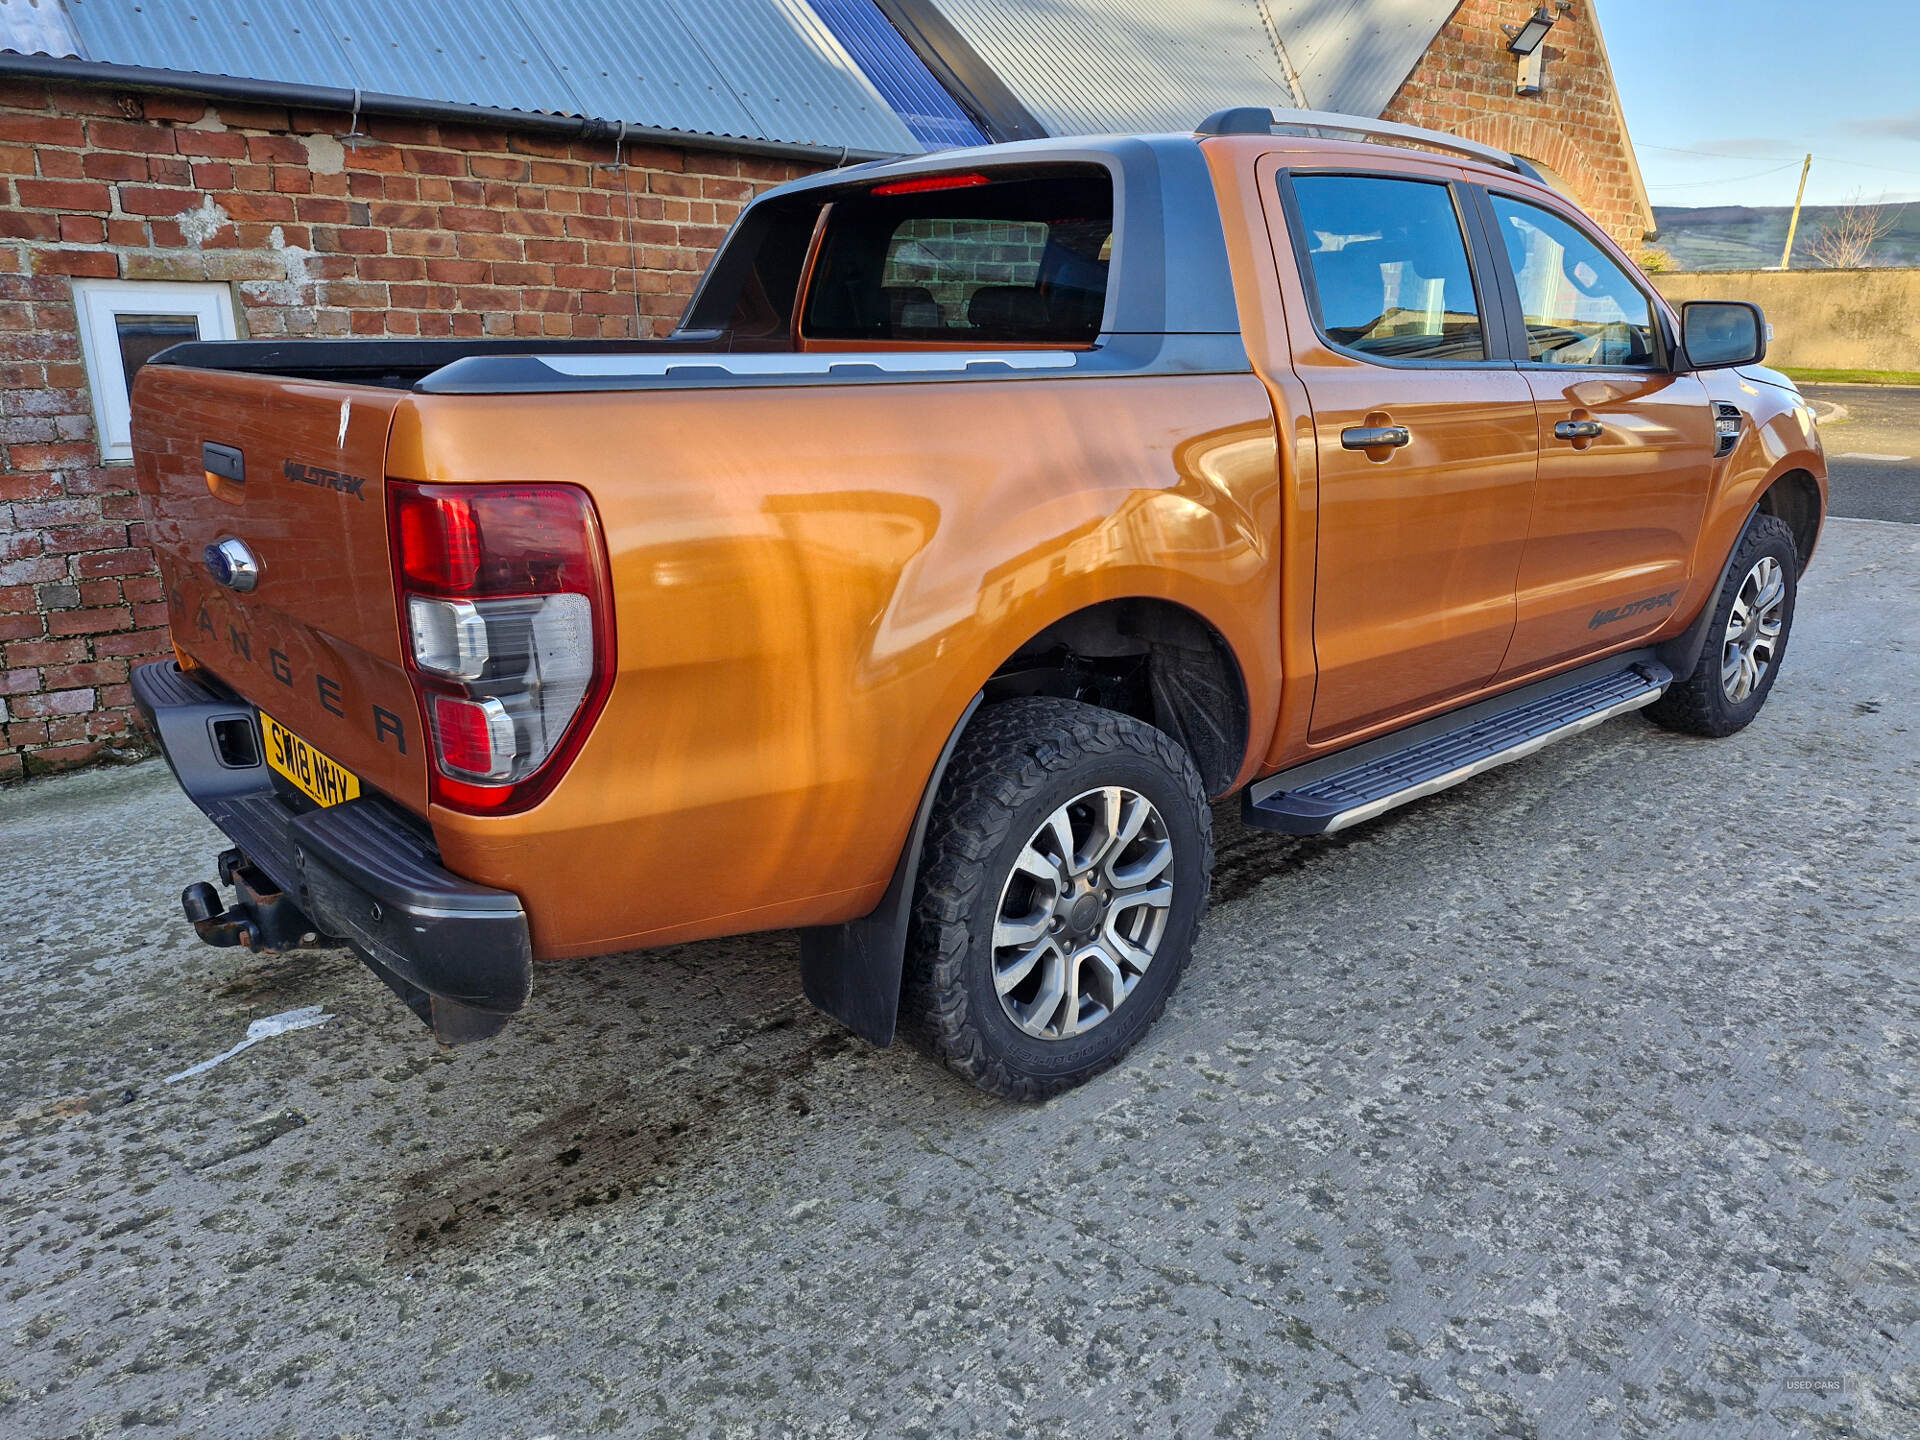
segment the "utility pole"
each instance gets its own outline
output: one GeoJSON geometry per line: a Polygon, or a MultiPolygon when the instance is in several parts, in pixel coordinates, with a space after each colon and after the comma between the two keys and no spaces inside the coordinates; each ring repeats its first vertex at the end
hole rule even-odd
{"type": "Polygon", "coordinates": [[[1780,267],[1783,271],[1790,268],[1790,259],[1812,156],[1809,152],[1805,157],[1795,201],[1791,216],[1780,267]]]}

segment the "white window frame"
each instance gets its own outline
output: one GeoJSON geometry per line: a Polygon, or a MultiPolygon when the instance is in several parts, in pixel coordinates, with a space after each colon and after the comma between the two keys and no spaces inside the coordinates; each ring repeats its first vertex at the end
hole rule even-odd
{"type": "Polygon", "coordinates": [[[130,401],[115,318],[124,314],[162,314],[195,318],[202,340],[232,340],[238,337],[231,289],[223,283],[76,279],[73,283],[76,313],[93,407],[97,441],[105,463],[131,463],[130,401]]]}

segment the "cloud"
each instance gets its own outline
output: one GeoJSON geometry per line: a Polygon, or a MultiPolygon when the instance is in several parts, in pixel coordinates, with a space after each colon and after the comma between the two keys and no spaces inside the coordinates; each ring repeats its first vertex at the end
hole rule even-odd
{"type": "Polygon", "coordinates": [[[1858,133],[1905,140],[1920,141],[1920,109],[1906,112],[1872,117],[1850,122],[1848,129],[1858,133]]]}

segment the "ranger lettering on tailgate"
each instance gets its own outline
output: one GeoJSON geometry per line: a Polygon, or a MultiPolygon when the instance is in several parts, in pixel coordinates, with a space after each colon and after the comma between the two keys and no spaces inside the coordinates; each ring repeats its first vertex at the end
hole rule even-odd
{"type": "MultiPolygon", "coordinates": [[[[181,619],[175,624],[183,629],[189,622],[194,635],[218,643],[221,633],[203,600],[197,606],[188,623],[186,597],[178,585],[169,580],[166,591],[170,609],[181,619]]],[[[382,706],[371,703],[368,708],[373,737],[379,744],[391,744],[404,756],[409,749],[405,718],[382,706]]],[[[315,696],[322,707],[336,716],[347,718],[341,682],[315,669],[312,673],[315,696]]],[[[286,652],[270,646],[263,652],[267,670],[276,681],[293,691],[305,684],[286,652]]],[[[227,647],[236,659],[256,664],[251,632],[230,622],[225,626],[227,647]]]]}

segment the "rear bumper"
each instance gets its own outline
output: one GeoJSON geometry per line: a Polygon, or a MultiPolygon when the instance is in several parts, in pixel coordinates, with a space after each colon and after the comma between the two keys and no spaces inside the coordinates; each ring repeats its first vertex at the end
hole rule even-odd
{"type": "Polygon", "coordinates": [[[236,906],[209,919],[196,916],[191,887],[187,907],[204,939],[270,948],[301,932],[325,935],[350,946],[449,1044],[494,1034],[529,998],[531,977],[530,933],[524,910],[515,894],[470,883],[442,868],[432,842],[381,801],[370,797],[297,815],[274,788],[260,749],[255,711],[247,702],[167,660],[138,667],[131,676],[135,701],[184,791],[235,844],[241,861],[222,860],[222,879],[251,875],[252,884],[236,884],[236,906]],[[236,722],[252,727],[252,764],[236,764],[231,742],[223,754],[214,728],[236,722]]]}

